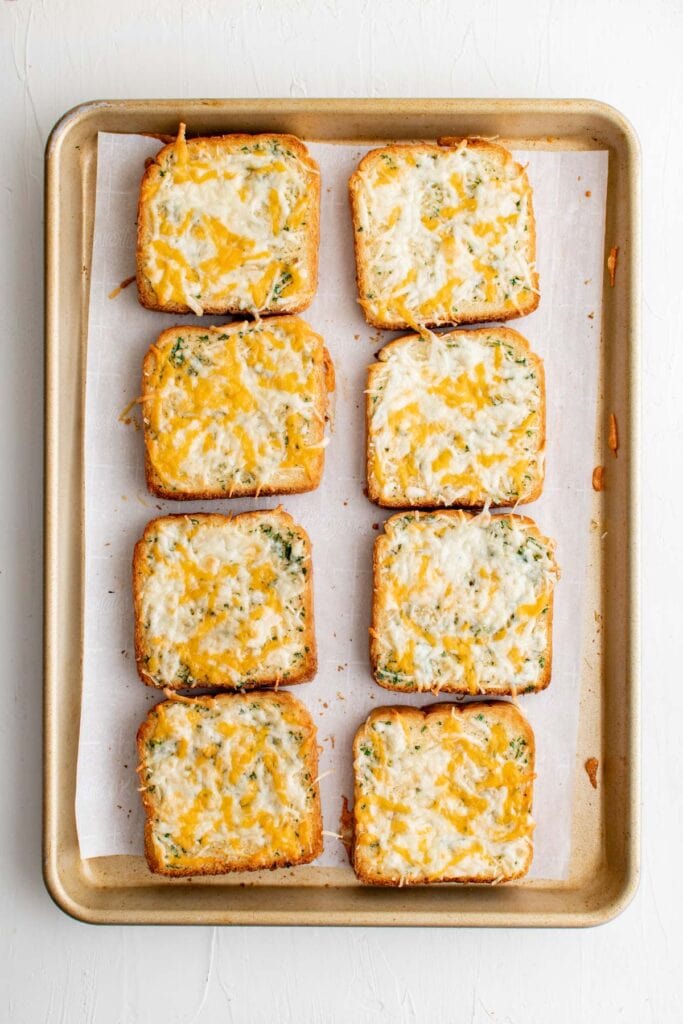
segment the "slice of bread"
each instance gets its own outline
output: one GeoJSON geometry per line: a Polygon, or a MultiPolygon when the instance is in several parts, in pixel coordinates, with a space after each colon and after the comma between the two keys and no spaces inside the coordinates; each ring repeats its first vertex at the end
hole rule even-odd
{"type": "Polygon", "coordinates": [[[324,434],[328,390],[333,388],[333,368],[321,337],[298,317],[278,317],[256,323],[240,323],[218,327],[176,327],[165,330],[149,350],[143,363],[142,392],[147,484],[152,494],[171,499],[201,499],[299,493],[318,487],[324,465],[324,434]]]}
{"type": "Polygon", "coordinates": [[[322,852],[322,824],[318,786],[318,763],[315,727],[306,708],[285,691],[165,701],[152,709],[139,729],[137,739],[141,791],[145,814],[145,852],[150,871],[169,876],[207,875],[309,863],[322,852]]]}
{"type": "Polygon", "coordinates": [[[533,855],[533,820],[531,816],[535,755],[534,735],[528,722],[513,704],[501,703],[437,704],[422,710],[409,707],[376,708],[356,734],[354,745],[354,774],[355,780],[353,865],[358,878],[367,884],[391,886],[444,882],[496,883],[521,877],[528,871],[533,855]]]}
{"type": "Polygon", "coordinates": [[[281,508],[240,514],[233,518],[215,514],[169,515],[151,521],[136,545],[133,562],[136,661],[139,674],[146,685],[176,689],[212,687],[236,690],[303,682],[312,678],[317,668],[313,613],[311,547],[307,533],[281,508]]]}
{"type": "Polygon", "coordinates": [[[359,298],[369,324],[387,329],[506,320],[532,312],[539,302],[534,215],[531,190],[525,171],[503,147],[481,139],[462,139],[456,145],[414,144],[392,145],[368,152],[350,180],[359,298]]]}
{"type": "Polygon", "coordinates": [[[429,513],[407,513],[391,516],[375,543],[373,561],[373,603],[370,654],[375,679],[382,687],[394,690],[506,695],[541,690],[549,684],[551,673],[553,592],[557,574],[553,542],[541,534],[531,519],[515,515],[475,516],[458,510],[429,513]]]}
{"type": "Polygon", "coordinates": [[[379,505],[393,508],[452,506],[482,508],[488,502],[493,506],[508,506],[533,501],[541,495],[545,461],[545,389],[543,364],[520,334],[503,326],[428,336],[413,335],[388,343],[378,354],[379,361],[369,367],[366,404],[368,497],[379,505]]]}
{"type": "Polygon", "coordinates": [[[320,188],[319,169],[302,143],[290,134],[233,135],[185,140],[183,124],[174,143],[163,148],[145,170],[140,188],[137,237],[137,281],[139,300],[145,308],[178,313],[295,313],[310,305],[317,287],[320,188]]]}

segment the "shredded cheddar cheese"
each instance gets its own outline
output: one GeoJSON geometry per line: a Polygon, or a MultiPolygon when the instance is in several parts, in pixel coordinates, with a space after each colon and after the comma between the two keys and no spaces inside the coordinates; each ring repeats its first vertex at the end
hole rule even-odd
{"type": "Polygon", "coordinates": [[[310,861],[320,850],[320,814],[318,789],[315,777],[317,761],[314,727],[305,708],[287,694],[225,695],[214,698],[200,698],[188,704],[168,700],[151,711],[139,734],[140,774],[144,802],[148,812],[148,840],[154,863],[167,873],[188,874],[219,870],[249,869],[310,861]]]}
{"type": "Polygon", "coordinates": [[[319,197],[319,172],[302,144],[289,136],[231,136],[186,140],[182,129],[174,145],[165,148],[146,172],[141,186],[138,249],[138,268],[142,297],[149,296],[154,307],[196,312],[250,312],[295,310],[309,304],[315,290],[317,270],[316,240],[319,197]]]}
{"type": "Polygon", "coordinates": [[[542,365],[518,333],[505,328],[455,332],[426,339],[415,335],[389,344],[379,354],[380,361],[369,368],[367,398],[368,438],[368,483],[370,496],[380,504],[399,507],[412,506],[462,505],[468,507],[512,505],[532,498],[544,476],[544,390],[542,365]]]}
{"type": "Polygon", "coordinates": [[[135,549],[135,593],[138,667],[144,679],[154,685],[171,687],[216,686],[233,689],[280,682],[294,682],[310,677],[315,658],[310,595],[311,571],[308,537],[285,512],[278,510],[239,515],[232,519],[219,515],[166,516],[151,522],[135,549]]]}
{"type": "Polygon", "coordinates": [[[534,774],[533,736],[526,720],[512,705],[470,705],[462,709],[440,705],[423,712],[412,708],[377,708],[357,734],[354,746],[355,800],[355,868],[362,880],[398,884],[449,880],[500,881],[526,873],[533,854],[532,786],[534,774]]]}
{"type": "Polygon", "coordinates": [[[350,179],[362,305],[371,322],[379,326],[394,327],[465,322],[513,317],[536,307],[538,283],[535,267],[535,231],[530,187],[525,172],[501,146],[475,142],[450,149],[428,144],[393,146],[370,152],[350,179]]]}
{"type": "Polygon", "coordinates": [[[471,516],[461,512],[437,512],[429,514],[409,513],[391,517],[385,525],[385,533],[376,540],[372,648],[375,679],[388,689],[481,693],[512,693],[535,689],[548,683],[550,665],[552,593],[557,574],[552,542],[540,536],[529,522],[517,516],[471,516]]]}
{"type": "Polygon", "coordinates": [[[150,350],[143,369],[143,397],[145,440],[153,490],[166,496],[199,495],[209,497],[308,491],[319,483],[324,460],[324,426],[326,407],[326,355],[322,339],[297,317],[284,317],[253,324],[242,323],[219,328],[184,327],[167,330],[150,350]]]}

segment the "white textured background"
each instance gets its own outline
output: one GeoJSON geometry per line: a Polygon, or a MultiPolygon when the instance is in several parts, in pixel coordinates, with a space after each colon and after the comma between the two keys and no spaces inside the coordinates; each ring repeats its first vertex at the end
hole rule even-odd
{"type": "Polygon", "coordinates": [[[3,659],[0,729],[0,1023],[267,1024],[396,1021],[517,1024],[676,1024],[681,1020],[680,965],[683,959],[682,800],[683,631],[679,625],[683,563],[683,532],[680,528],[683,343],[681,322],[683,198],[680,181],[683,162],[683,4],[678,0],[577,0],[573,2],[381,0],[373,2],[210,0],[0,0],[0,337],[3,341],[0,380],[0,506],[5,512],[0,538],[0,649],[3,659]],[[40,875],[41,516],[42,430],[42,150],[51,125],[70,106],[95,97],[288,96],[588,96],[614,103],[633,121],[643,144],[645,211],[643,407],[644,411],[644,710],[644,862],[641,888],[629,910],[610,925],[582,932],[94,928],[71,921],[51,904],[40,875]]]}

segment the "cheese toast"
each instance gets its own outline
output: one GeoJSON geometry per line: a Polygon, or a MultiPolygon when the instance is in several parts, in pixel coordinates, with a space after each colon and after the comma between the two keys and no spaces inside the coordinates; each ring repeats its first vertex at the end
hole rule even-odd
{"type": "Polygon", "coordinates": [[[166,701],[151,709],[137,733],[140,785],[145,815],[145,855],[152,872],[176,877],[215,874],[309,863],[322,852],[322,824],[318,786],[318,762],[315,727],[306,708],[287,693],[232,694],[166,701]]]}
{"type": "Polygon", "coordinates": [[[137,283],[139,300],[145,308],[178,313],[244,313],[261,314],[301,312],[311,303],[317,287],[320,187],[319,170],[305,146],[295,136],[276,134],[247,135],[241,134],[185,140],[185,125],[181,125],[176,141],[162,149],[144,172],[139,195],[137,237],[137,283]]]}
{"type": "Polygon", "coordinates": [[[534,212],[531,189],[525,171],[502,146],[480,139],[464,139],[447,146],[424,143],[392,145],[368,152],[349,182],[353,221],[359,300],[368,323],[379,328],[396,329],[506,320],[531,313],[539,302],[534,212]]]}
{"type": "Polygon", "coordinates": [[[390,342],[379,351],[378,361],[369,367],[366,397],[368,497],[381,506],[397,508],[451,506],[475,508],[515,505],[536,500],[542,491],[545,460],[545,392],[543,364],[518,332],[501,326],[425,337],[412,335],[390,342]]]}
{"type": "Polygon", "coordinates": [[[506,695],[541,690],[549,684],[551,672],[553,592],[558,573],[552,541],[542,536],[531,519],[512,514],[475,516],[462,511],[439,511],[431,513],[403,513],[392,516],[375,542],[373,560],[373,603],[370,653],[374,676],[380,686],[394,690],[506,695]]]}
{"type": "Polygon", "coordinates": [[[234,517],[213,514],[169,515],[152,520],[136,545],[133,562],[136,661],[139,675],[147,685],[174,689],[213,687],[234,690],[305,682],[317,671],[313,611],[311,550],[308,535],[281,509],[243,513],[234,517]]]}
{"type": "Polygon", "coordinates": [[[153,494],[169,499],[201,499],[299,493],[318,487],[323,471],[328,390],[333,389],[333,368],[321,337],[298,317],[278,317],[256,323],[243,322],[219,327],[176,327],[165,330],[149,350],[143,363],[142,394],[147,486],[153,494]]]}
{"type": "Polygon", "coordinates": [[[422,710],[409,707],[376,708],[356,734],[354,745],[354,775],[355,779],[353,865],[358,878],[365,883],[387,886],[412,885],[434,882],[465,882],[496,883],[521,877],[528,871],[533,855],[533,820],[531,816],[535,756],[534,735],[528,722],[513,704],[501,703],[437,704],[422,710]]]}

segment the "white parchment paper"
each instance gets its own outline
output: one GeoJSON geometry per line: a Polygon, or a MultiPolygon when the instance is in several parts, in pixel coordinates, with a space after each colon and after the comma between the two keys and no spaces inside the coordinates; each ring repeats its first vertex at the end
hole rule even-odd
{"type": "MultiPolygon", "coordinates": [[[[156,500],[145,491],[142,432],[119,415],[139,395],[141,364],[146,349],[164,327],[198,320],[145,311],[138,303],[134,285],[110,299],[111,291],[134,272],[136,203],[144,160],[160,149],[157,140],[133,135],[100,134],[89,318],[86,397],[86,572],[83,687],[76,806],[81,856],[142,853],[142,813],[137,791],[135,733],[149,706],[164,697],[140,683],[134,665],[131,566],[133,546],[150,518],[171,511],[236,511],[277,505],[277,499],[181,503],[156,500]]],[[[582,604],[588,557],[590,488],[595,429],[602,288],[607,152],[516,152],[527,168],[534,193],[542,299],[535,314],[513,322],[546,362],[548,430],[547,475],[542,499],[524,508],[557,543],[562,576],[555,592],[553,682],[544,693],[519,698],[537,736],[537,771],[534,810],[537,826],[532,878],[561,879],[567,875],[570,852],[571,804],[579,704],[582,604]]],[[[309,708],[318,727],[324,828],[338,832],[342,794],[352,797],[351,748],[353,733],[372,708],[387,703],[427,704],[430,696],[392,694],[373,683],[368,662],[372,544],[386,515],[364,498],[364,373],[376,350],[394,335],[367,327],[357,303],[346,181],[366,148],[350,145],[310,144],[323,174],[319,294],[304,318],[324,336],[338,375],[333,426],[321,488],[311,494],[286,497],[282,502],[312,537],[319,671],[314,681],[291,689],[309,708]]],[[[328,835],[319,864],[347,864],[341,842],[328,835]]]]}

